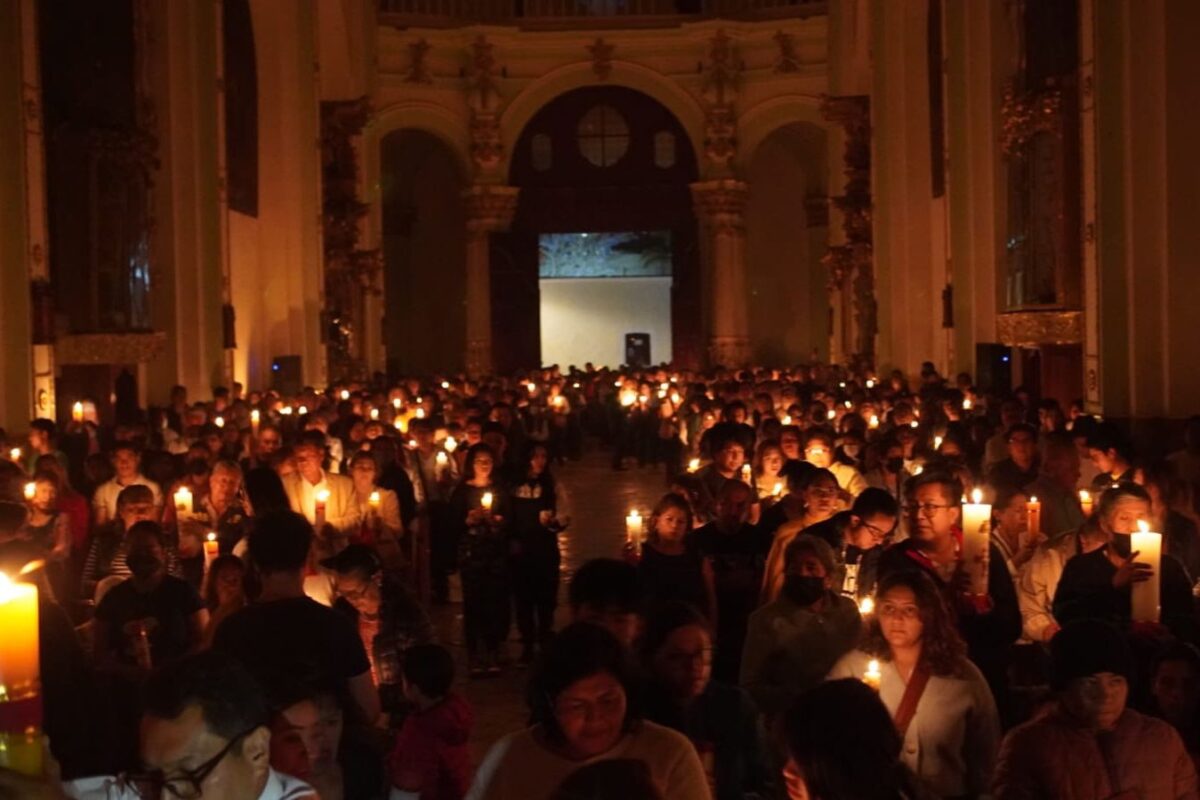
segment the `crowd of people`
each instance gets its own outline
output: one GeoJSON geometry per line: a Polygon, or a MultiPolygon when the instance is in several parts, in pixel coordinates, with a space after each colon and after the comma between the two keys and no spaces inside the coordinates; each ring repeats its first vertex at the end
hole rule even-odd
{"type": "Polygon", "coordinates": [[[444,376],[304,390],[295,395],[221,387],[199,400],[175,386],[168,406],[144,410],[120,401],[111,420],[81,400],[65,423],[37,418],[21,435],[0,433],[0,571],[38,585],[45,771],[37,776],[0,768],[0,798],[218,797],[233,800],[440,800],[1050,798],[1200,798],[1200,658],[1195,580],[1200,570],[1200,417],[1189,421],[1183,448],[1165,458],[1141,458],[1119,426],[1018,389],[1001,397],[977,390],[966,374],[947,381],[928,364],[915,378],[817,365],[736,371],[551,369],[487,379],[444,376]],[[628,509],[612,509],[611,520],[576,520],[557,470],[595,446],[611,448],[612,466],[665,489],[641,530],[628,520],[623,546],[570,574],[560,615],[561,540],[577,525],[616,527],[628,509]],[[527,669],[528,724],[494,742],[478,765],[470,758],[475,712],[456,685],[527,669]],[[964,497],[976,489],[991,511],[985,551],[974,554],[964,538],[964,497]],[[455,597],[461,590],[460,629],[440,643],[430,616],[455,597]],[[1131,547],[1131,535],[1145,528],[1163,534],[1157,571],[1131,547]],[[1159,586],[1157,615],[1135,615],[1131,595],[1141,585],[1159,586]]]}

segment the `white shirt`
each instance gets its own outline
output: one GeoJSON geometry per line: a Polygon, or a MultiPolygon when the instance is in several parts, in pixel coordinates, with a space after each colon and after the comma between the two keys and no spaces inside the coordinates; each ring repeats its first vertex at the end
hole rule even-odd
{"type": "Polygon", "coordinates": [[[92,506],[99,513],[102,509],[106,514],[106,518],[110,520],[117,517],[117,499],[121,491],[128,486],[143,485],[149,488],[152,493],[154,505],[158,508],[162,508],[162,495],[159,486],[139,473],[127,484],[120,483],[116,477],[98,487],[93,495],[92,506]]]}
{"type": "MultiPolygon", "coordinates": [[[[112,776],[98,776],[73,780],[63,784],[64,794],[73,800],[141,800],[141,795],[112,776]]],[[[294,777],[270,769],[266,783],[257,800],[319,800],[317,793],[307,784],[294,777]]]]}

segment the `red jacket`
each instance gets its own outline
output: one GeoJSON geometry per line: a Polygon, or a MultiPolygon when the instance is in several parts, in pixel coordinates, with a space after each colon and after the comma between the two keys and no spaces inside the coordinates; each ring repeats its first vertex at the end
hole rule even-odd
{"type": "Polygon", "coordinates": [[[472,779],[468,743],[474,720],[473,711],[467,701],[458,694],[450,692],[443,701],[424,711],[416,711],[406,719],[398,735],[388,761],[388,772],[392,785],[401,789],[418,792],[421,800],[462,800],[472,779]]]}

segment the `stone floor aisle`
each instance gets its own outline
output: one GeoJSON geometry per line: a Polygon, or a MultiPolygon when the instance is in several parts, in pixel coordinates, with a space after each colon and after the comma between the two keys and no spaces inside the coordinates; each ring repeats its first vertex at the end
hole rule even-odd
{"type": "MultiPolygon", "coordinates": [[[[660,467],[634,467],[622,472],[611,470],[611,453],[592,447],[582,460],[557,469],[554,474],[567,491],[572,521],[570,526],[560,537],[563,565],[558,614],[558,628],[567,623],[567,610],[565,606],[566,586],[575,569],[590,558],[619,556],[625,535],[624,517],[635,507],[645,516],[665,490],[664,470],[660,467]]],[[[471,745],[477,764],[489,746],[503,735],[525,725],[527,715],[524,694],[528,670],[510,666],[502,677],[470,681],[466,676],[466,656],[462,640],[460,604],[454,602],[447,606],[433,608],[432,614],[441,641],[455,654],[459,677],[456,688],[470,700],[476,711],[476,725],[471,745]]],[[[515,660],[520,648],[514,623],[508,648],[508,655],[515,660]]],[[[452,586],[453,597],[459,596],[454,575],[452,586]]]]}

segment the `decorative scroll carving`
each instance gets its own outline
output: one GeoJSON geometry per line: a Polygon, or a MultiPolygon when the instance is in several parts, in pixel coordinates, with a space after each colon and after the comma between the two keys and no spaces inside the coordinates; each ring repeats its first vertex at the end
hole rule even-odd
{"type": "Polygon", "coordinates": [[[1003,313],[997,316],[997,335],[1000,342],[1011,347],[1034,347],[1046,345],[1062,345],[1081,344],[1084,338],[1083,311],[1052,310],[1003,313]]]}
{"type": "Polygon", "coordinates": [[[322,209],[325,267],[325,320],[331,379],[339,380],[365,377],[366,369],[362,337],[364,322],[366,294],[380,295],[378,276],[382,273],[383,260],[380,250],[359,249],[360,224],[370,208],[358,198],[359,167],[355,141],[370,117],[371,109],[366,96],[356,100],[323,102],[321,108],[321,128],[323,199],[322,209]]]}
{"type": "Polygon", "coordinates": [[[707,65],[704,69],[703,82],[703,94],[706,102],[704,154],[717,174],[728,174],[736,152],[736,111],[735,106],[741,73],[744,65],[738,60],[731,38],[722,30],[718,30],[711,40],[707,65]]]}
{"type": "Polygon", "coordinates": [[[481,33],[471,45],[467,74],[466,92],[471,114],[469,126],[471,141],[471,154],[478,180],[495,173],[501,165],[504,150],[499,119],[499,105],[500,97],[498,80],[502,73],[494,54],[494,47],[481,33]]]}
{"type": "Polygon", "coordinates": [[[612,67],[612,55],[615,50],[615,46],[606,42],[603,37],[599,37],[591,44],[586,47],[592,59],[593,71],[599,80],[603,81],[607,79],[611,73],[612,67]]]}
{"type": "Polygon", "coordinates": [[[466,208],[467,228],[470,233],[487,233],[507,230],[511,223],[517,208],[520,187],[489,185],[474,185],[462,193],[466,208]]]}
{"type": "Polygon", "coordinates": [[[1061,137],[1061,125],[1063,104],[1062,91],[1052,87],[1030,92],[1019,92],[1011,80],[1005,85],[1001,108],[1002,127],[1001,144],[1004,154],[1010,158],[1023,152],[1033,137],[1040,133],[1051,133],[1061,137]]]}
{"type": "Polygon", "coordinates": [[[773,38],[777,45],[779,50],[774,68],[775,73],[794,73],[801,70],[801,61],[795,50],[794,37],[780,29],[773,38]]]}
{"type": "Polygon", "coordinates": [[[408,45],[410,57],[408,68],[404,78],[405,83],[432,84],[432,76],[426,60],[431,47],[426,39],[422,38],[408,45]]]}
{"type": "Polygon", "coordinates": [[[873,364],[877,329],[877,318],[873,266],[872,200],[870,191],[871,145],[869,98],[865,96],[823,97],[821,109],[824,119],[842,126],[845,133],[844,166],[845,183],[842,195],[829,198],[831,202],[842,214],[845,244],[831,246],[822,260],[830,271],[830,289],[849,289],[853,312],[855,339],[851,344],[854,356],[867,364],[873,364]]]}

